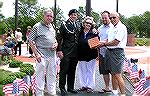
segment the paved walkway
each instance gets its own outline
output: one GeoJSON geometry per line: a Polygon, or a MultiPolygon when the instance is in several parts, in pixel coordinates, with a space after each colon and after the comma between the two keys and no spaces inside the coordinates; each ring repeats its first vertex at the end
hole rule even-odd
{"type": "MultiPolygon", "coordinates": [[[[149,71],[150,67],[150,47],[146,47],[142,46],[143,47],[126,47],[125,50],[126,56],[128,59],[132,58],[139,59],[138,65],[139,67],[140,70],[140,68],[146,71],[146,75],[148,75],[149,74],[150,76],[150,69],[149,71]]],[[[104,85],[104,82],[101,75],[100,76],[98,70],[98,66],[97,64],[96,79],[96,88],[94,89],[95,91],[95,93],[88,93],[90,94],[80,93],[76,95],[70,94],[68,95],[71,96],[86,96],[84,95],[93,96],[113,96],[110,93],[106,94],[102,94],[98,93],[99,90],[100,92],[104,85]]],[[[22,56],[16,56],[15,58],[18,60],[20,60],[26,63],[32,63],[34,66],[35,61],[34,58],[27,58],[30,56],[27,51],[26,44],[22,44],[22,56]]],[[[131,88],[131,86],[128,81],[125,81],[126,85],[126,91],[129,91],[133,92],[133,88],[131,88]]],[[[78,83],[79,81],[78,82],[78,78],[76,75],[75,88],[78,89],[80,87],[78,83]]],[[[58,79],[57,81],[57,91],[58,89],[57,93],[58,92],[60,92],[58,86],[58,79]]],[[[129,96],[131,96],[131,94],[129,94],[131,92],[128,92],[128,95],[129,96]]],[[[58,94],[58,96],[59,96],[59,93],[58,94]]]]}
{"type": "MultiPolygon", "coordinates": [[[[125,49],[125,53],[127,58],[129,59],[131,58],[138,59],[138,63],[137,63],[139,67],[139,69],[145,70],[147,76],[150,75],[150,47],[140,46],[131,47],[127,46],[125,49]]],[[[20,60],[24,62],[35,63],[35,59],[33,58],[27,58],[30,56],[28,52],[27,51],[26,44],[22,44],[22,56],[16,56],[15,58],[18,60],[20,60]]]]}

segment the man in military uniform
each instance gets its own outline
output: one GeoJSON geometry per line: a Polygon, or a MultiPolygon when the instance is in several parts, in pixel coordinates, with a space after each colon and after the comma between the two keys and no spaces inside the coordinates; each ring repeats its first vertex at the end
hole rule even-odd
{"type": "Polygon", "coordinates": [[[59,27],[59,32],[60,32],[57,36],[58,40],[57,38],[58,44],[57,55],[61,60],[60,65],[59,82],[59,86],[61,93],[62,96],[66,96],[67,94],[67,91],[70,92],[72,93],[76,93],[78,92],[74,90],[75,73],[76,69],[77,61],[78,63],[77,56],[77,51],[78,37],[80,30],[79,32],[80,26],[81,25],[77,22],[77,18],[78,12],[76,9],[71,9],[73,10],[70,10],[68,15],[69,17],[69,19],[61,24],[60,29],[59,27]],[[67,90],[66,92],[66,88],[65,90],[66,80],[66,76],[67,78],[67,90]]]}

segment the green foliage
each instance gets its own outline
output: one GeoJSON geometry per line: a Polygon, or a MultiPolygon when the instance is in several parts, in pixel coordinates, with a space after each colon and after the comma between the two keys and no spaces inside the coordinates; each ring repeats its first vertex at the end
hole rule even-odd
{"type": "Polygon", "coordinates": [[[3,89],[3,85],[0,84],[0,96],[4,96],[3,89]]]}
{"type": "Polygon", "coordinates": [[[18,60],[12,59],[10,62],[9,67],[12,68],[16,68],[21,66],[19,65],[23,63],[23,62],[18,60]]]}
{"type": "Polygon", "coordinates": [[[12,59],[12,56],[10,55],[5,55],[7,56],[3,56],[0,58],[1,62],[0,60],[0,65],[5,65],[9,64],[12,59]]]}
{"type": "MultiPolygon", "coordinates": [[[[81,23],[82,21],[86,15],[86,12],[85,7],[82,7],[80,5],[78,10],[79,12],[79,17],[78,18],[81,23]]],[[[91,11],[91,15],[94,19],[94,22],[97,24],[99,24],[100,20],[99,22],[100,15],[99,17],[99,13],[94,12],[94,10],[91,11]]]]}
{"type": "Polygon", "coordinates": [[[22,78],[27,75],[25,74],[27,73],[19,72],[16,72],[12,73],[12,75],[17,77],[18,78],[22,78]]]}
{"type": "Polygon", "coordinates": [[[13,73],[11,71],[7,71],[3,69],[0,69],[0,85],[4,79],[5,78],[10,74],[13,73]]]}
{"type": "Polygon", "coordinates": [[[136,38],[136,42],[135,45],[138,46],[150,46],[150,38],[136,38]]]}
{"type": "Polygon", "coordinates": [[[33,65],[29,63],[22,63],[21,65],[20,63],[20,68],[27,67],[33,67],[33,65]]]}
{"type": "Polygon", "coordinates": [[[8,76],[10,75],[7,75],[6,78],[3,79],[0,83],[1,84],[3,85],[13,83],[13,82],[16,78],[16,76],[12,75],[8,76]]]}
{"type": "Polygon", "coordinates": [[[34,67],[32,66],[30,67],[22,67],[20,68],[20,72],[22,72],[28,74],[33,75],[34,71],[34,67]]]}

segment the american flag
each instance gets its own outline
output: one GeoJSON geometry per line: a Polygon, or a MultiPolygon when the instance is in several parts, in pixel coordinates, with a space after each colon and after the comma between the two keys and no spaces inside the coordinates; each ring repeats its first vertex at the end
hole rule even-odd
{"type": "Polygon", "coordinates": [[[19,92],[19,88],[18,83],[14,81],[13,84],[13,89],[12,93],[14,94],[18,94],[19,92]]]}
{"type": "Polygon", "coordinates": [[[60,58],[58,57],[56,57],[56,68],[57,76],[59,74],[60,70],[60,58]]]}
{"type": "Polygon", "coordinates": [[[27,94],[29,91],[29,85],[27,83],[27,77],[26,76],[22,79],[18,79],[17,77],[16,81],[18,82],[19,87],[19,91],[22,91],[27,94]]]}
{"type": "Polygon", "coordinates": [[[13,84],[7,84],[3,86],[3,92],[6,94],[4,95],[11,94],[12,94],[13,90],[13,84]]]}
{"type": "Polygon", "coordinates": [[[31,76],[31,85],[32,95],[34,95],[36,91],[36,87],[35,76],[36,76],[35,73],[31,76]]]}
{"type": "Polygon", "coordinates": [[[137,64],[134,64],[133,66],[132,64],[130,76],[129,77],[130,79],[139,78],[138,68],[137,64]]]}
{"type": "Polygon", "coordinates": [[[143,84],[143,90],[140,94],[140,95],[145,96],[150,96],[150,79],[147,79],[143,84]]]}
{"type": "Polygon", "coordinates": [[[142,70],[140,76],[139,75],[140,79],[145,78],[145,72],[146,71],[142,70]]]}
{"type": "Polygon", "coordinates": [[[130,75],[131,71],[131,67],[130,60],[126,59],[124,61],[123,71],[129,73],[130,75]]]}
{"type": "Polygon", "coordinates": [[[19,88],[18,83],[14,81],[13,84],[7,84],[3,86],[3,91],[5,94],[7,96],[10,94],[14,94],[16,96],[17,96],[17,95],[19,92],[19,88]]]}
{"type": "Polygon", "coordinates": [[[141,80],[134,85],[135,87],[134,91],[137,95],[138,94],[143,91],[143,85],[146,80],[146,78],[142,78],[144,79],[139,79],[141,80]]]}

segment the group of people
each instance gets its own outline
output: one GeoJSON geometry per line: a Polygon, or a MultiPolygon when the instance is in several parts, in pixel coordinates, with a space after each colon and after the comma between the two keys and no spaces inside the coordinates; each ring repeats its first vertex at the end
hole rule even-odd
{"type": "Polygon", "coordinates": [[[97,30],[95,27],[95,22],[93,21],[93,17],[88,16],[84,18],[83,22],[81,23],[77,21],[78,17],[78,11],[75,9],[70,10],[68,14],[69,17],[67,21],[63,21],[60,27],[57,36],[52,24],[54,15],[52,9],[45,9],[43,12],[43,20],[34,25],[31,32],[28,35],[28,41],[31,48],[35,56],[36,62],[36,67],[35,71],[36,77],[36,83],[37,85],[35,94],[38,96],[44,96],[44,92],[45,86],[48,91],[48,94],[53,96],[56,95],[56,57],[57,55],[60,59],[59,85],[60,91],[62,96],[67,96],[69,92],[75,94],[79,91],[74,90],[74,86],[76,69],[79,77],[79,83],[81,88],[78,90],[83,91],[92,92],[95,86],[95,76],[96,62],[96,58],[99,57],[99,70],[101,75],[102,73],[104,80],[105,84],[104,92],[110,92],[111,90],[109,87],[110,75],[111,73],[112,81],[112,86],[113,90],[118,90],[119,87],[122,96],[125,96],[125,85],[121,73],[125,55],[124,54],[124,47],[126,46],[127,38],[127,30],[125,26],[120,22],[120,18],[117,12],[110,13],[107,11],[100,13],[103,24],[97,30]],[[94,37],[98,37],[100,40],[100,44],[94,48],[91,49],[89,46],[88,40],[94,37]]]}
{"type": "MultiPolygon", "coordinates": [[[[22,37],[23,39],[23,35],[21,31],[21,28],[17,28],[15,32],[12,31],[12,29],[8,29],[7,36],[6,37],[6,41],[4,42],[4,46],[9,47],[7,48],[11,48],[11,55],[12,53],[15,57],[17,55],[18,47],[19,49],[19,54],[18,54],[20,57],[21,53],[21,49],[22,51],[21,45],[23,42],[22,37]]],[[[28,57],[34,57],[33,54],[32,50],[30,46],[28,46],[28,34],[31,32],[32,28],[33,27],[29,26],[27,28],[26,36],[27,50],[27,52],[28,50],[30,55],[32,55],[28,57]]]]}
{"type": "Polygon", "coordinates": [[[19,48],[19,57],[21,55],[21,51],[22,37],[21,28],[17,28],[15,32],[13,32],[10,28],[7,33],[6,40],[4,43],[4,47],[5,46],[9,48],[11,48],[11,53],[14,54],[15,57],[17,53],[17,48],[19,48]]]}

